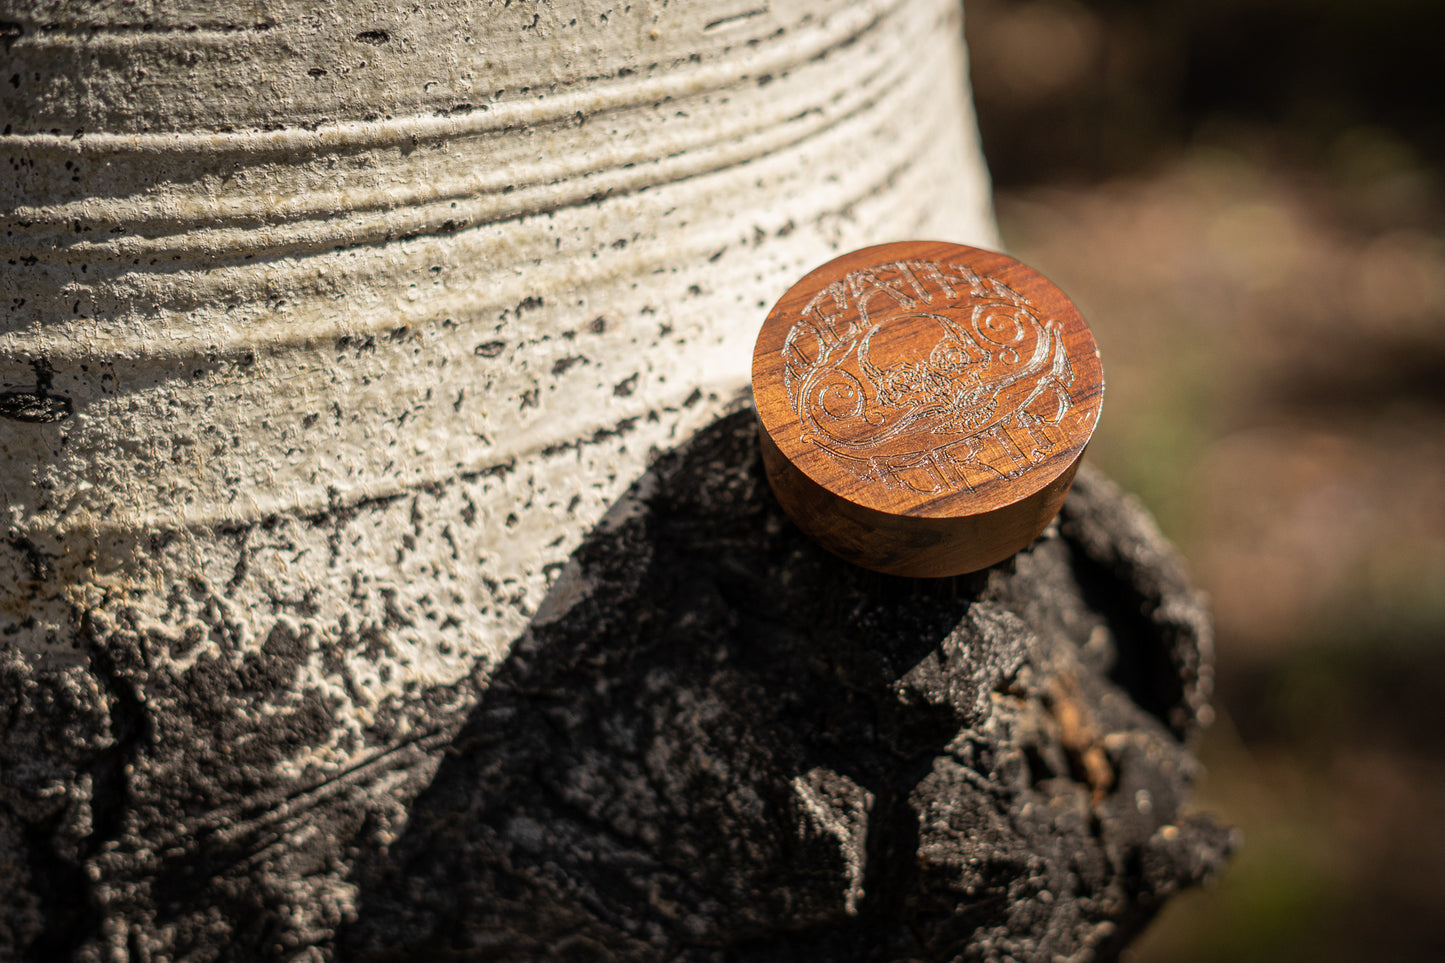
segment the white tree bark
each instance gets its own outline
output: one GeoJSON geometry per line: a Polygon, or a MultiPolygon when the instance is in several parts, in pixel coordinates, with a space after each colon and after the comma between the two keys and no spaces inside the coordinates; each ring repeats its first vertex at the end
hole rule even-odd
{"type": "MultiPolygon", "coordinates": [[[[293,787],[352,771],[472,698],[475,687],[451,685],[502,660],[580,538],[645,467],[649,455],[709,421],[745,382],[750,345],[765,308],[799,275],[846,248],[912,237],[993,244],[987,185],[966,90],[959,6],[955,0],[490,3],[269,0],[246,3],[0,2],[0,495],[7,535],[0,544],[0,624],[12,721],[5,802],[31,827],[53,818],[103,902],[123,899],[104,847],[121,830],[92,811],[99,757],[145,730],[155,746],[176,712],[195,722],[211,681],[289,660],[279,691],[262,699],[230,693],[224,713],[257,719],[307,703],[328,707],[316,724],[269,757],[253,778],[293,787]],[[63,758],[19,768],[44,754],[16,734],[62,690],[79,706],[63,758]]],[[[141,779],[143,766],[125,754],[106,779],[141,779]]],[[[244,740],[244,726],[207,737],[244,740]]]]}
{"type": "MultiPolygon", "coordinates": [[[[511,4],[436,2],[399,12],[392,3],[276,1],[253,5],[13,4],[2,100],[7,209],[0,274],[3,494],[9,538],[0,550],[0,632],[39,664],[72,659],[82,617],[164,637],[181,667],[206,649],[230,659],[259,646],[279,620],[319,653],[367,631],[385,637],[385,651],[329,670],[317,659],[311,681],[353,705],[356,733],[379,702],[501,657],[578,539],[643,467],[647,454],[706,422],[743,382],[756,320],[790,280],[843,248],[918,235],[985,244],[993,238],[986,189],[964,86],[958,5],[950,0],[511,4]]],[[[339,731],[296,760],[336,766],[349,755],[339,731]]]]}

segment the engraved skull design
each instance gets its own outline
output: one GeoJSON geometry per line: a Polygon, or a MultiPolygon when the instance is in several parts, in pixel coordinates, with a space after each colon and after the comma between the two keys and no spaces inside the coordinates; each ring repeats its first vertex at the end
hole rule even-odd
{"type": "Polygon", "coordinates": [[[976,488],[994,478],[1017,477],[1050,455],[1059,440],[1058,424],[1074,403],[1068,391],[1073,379],[1058,323],[1041,319],[1028,299],[993,277],[981,276],[961,265],[909,260],[852,272],[819,294],[790,329],[783,348],[785,384],[806,440],[862,478],[926,493],[976,488]]]}

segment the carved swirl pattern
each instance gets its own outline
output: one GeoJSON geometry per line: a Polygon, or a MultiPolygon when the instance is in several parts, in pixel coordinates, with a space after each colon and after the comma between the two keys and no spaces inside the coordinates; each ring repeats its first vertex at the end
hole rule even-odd
{"type": "Polygon", "coordinates": [[[820,291],[800,312],[782,347],[784,383],[806,443],[821,450],[860,479],[926,494],[960,490],[975,491],[993,481],[1020,477],[1067,443],[1060,423],[1076,403],[1070,392],[1074,379],[1059,321],[1041,317],[1032,301],[1001,281],[959,264],[913,260],[889,262],[853,272],[820,291]]]}

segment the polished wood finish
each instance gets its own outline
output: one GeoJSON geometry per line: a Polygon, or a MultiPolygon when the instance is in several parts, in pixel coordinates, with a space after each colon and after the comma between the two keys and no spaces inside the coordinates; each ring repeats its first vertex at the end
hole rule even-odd
{"type": "Polygon", "coordinates": [[[872,246],[835,259],[796,282],[770,312],[757,339],[753,364],[753,390],[767,475],[781,504],[800,527],[827,549],[866,568],[906,576],[948,576],[981,569],[1009,557],[1036,538],[1060,508],[1096,424],[1103,395],[1103,371],[1093,337],[1077,309],[1057,287],[1028,267],[1002,254],[947,243],[918,241],[872,246]]]}

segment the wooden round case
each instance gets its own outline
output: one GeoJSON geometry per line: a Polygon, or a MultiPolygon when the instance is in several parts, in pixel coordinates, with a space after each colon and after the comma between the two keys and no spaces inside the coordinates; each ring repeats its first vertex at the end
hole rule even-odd
{"type": "Polygon", "coordinates": [[[1062,504],[1098,418],[1103,392],[1102,367],[1094,339],[1078,310],[1058,288],[1031,268],[1002,254],[944,242],[910,241],[870,247],[839,257],[808,274],[786,292],[766,318],[755,345],[752,382],[766,472],[780,503],[802,530],[835,554],[867,568],[903,576],[949,576],[985,568],[1024,548],[1045,528],[1062,504]]]}

